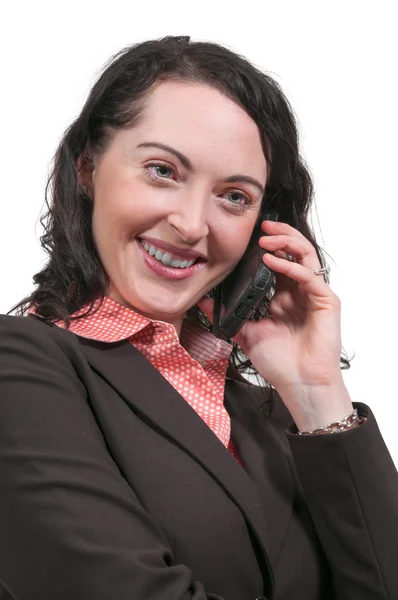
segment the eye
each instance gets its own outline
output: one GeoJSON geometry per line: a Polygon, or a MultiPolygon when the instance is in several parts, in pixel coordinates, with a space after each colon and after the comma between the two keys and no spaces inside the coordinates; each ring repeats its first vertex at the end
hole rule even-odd
{"type": "MultiPolygon", "coordinates": [[[[154,181],[157,181],[158,183],[167,185],[167,183],[171,178],[167,176],[167,172],[176,175],[176,170],[168,165],[160,162],[153,162],[145,165],[144,170],[145,175],[154,181]]],[[[237,213],[243,212],[253,206],[254,202],[252,198],[246,194],[236,190],[225,191],[223,195],[228,195],[240,198],[241,202],[235,200],[227,201],[227,209],[237,213]]]]}
{"type": "Polygon", "coordinates": [[[245,210],[251,206],[252,206],[253,202],[253,200],[247,195],[237,191],[230,191],[225,193],[231,196],[238,196],[238,198],[243,199],[241,202],[237,202],[234,200],[232,200],[233,209],[236,210],[245,210]]]}
{"type": "Polygon", "coordinates": [[[168,171],[175,174],[175,170],[171,167],[165,164],[161,163],[152,163],[145,165],[144,172],[150,179],[159,181],[160,180],[168,180],[170,177],[165,176],[164,171],[168,171]],[[154,174],[154,171],[151,169],[158,170],[162,170],[164,172],[160,176],[158,174],[154,174]]]}

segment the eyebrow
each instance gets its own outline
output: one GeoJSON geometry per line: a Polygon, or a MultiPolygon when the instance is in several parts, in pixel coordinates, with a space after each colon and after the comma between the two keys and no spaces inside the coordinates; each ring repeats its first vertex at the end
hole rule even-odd
{"type": "MultiPolygon", "coordinates": [[[[177,157],[183,166],[189,171],[193,171],[193,166],[190,160],[183,154],[177,150],[167,145],[161,143],[155,142],[143,142],[137,146],[137,148],[144,147],[154,147],[169,152],[177,157]]],[[[239,182],[251,184],[258,188],[264,196],[265,189],[263,185],[256,179],[250,176],[242,175],[234,175],[226,178],[224,181],[230,183],[234,183],[239,182]]]]}

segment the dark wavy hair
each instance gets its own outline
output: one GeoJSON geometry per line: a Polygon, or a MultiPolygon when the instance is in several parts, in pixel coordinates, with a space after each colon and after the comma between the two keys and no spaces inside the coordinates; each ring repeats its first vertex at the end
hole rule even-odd
{"type": "MultiPolygon", "coordinates": [[[[92,217],[93,205],[87,191],[79,181],[78,159],[82,156],[84,166],[89,169],[94,160],[105,152],[117,131],[137,125],[145,108],[145,103],[155,85],[168,80],[203,83],[215,88],[242,107],[251,117],[259,128],[264,155],[271,168],[260,211],[263,217],[267,208],[275,208],[279,214],[279,220],[288,223],[299,231],[313,244],[322,267],[327,266],[323,254],[307,221],[313,198],[313,183],[309,170],[300,154],[297,125],[293,110],[277,82],[238,54],[216,43],[192,42],[189,36],[168,36],[132,45],[121,50],[108,61],[90,92],[81,113],[65,132],[53,158],[53,164],[45,189],[45,200],[48,211],[39,219],[45,233],[40,238],[41,246],[49,256],[44,268],[33,277],[36,289],[7,312],[23,316],[34,306],[37,315],[48,322],[64,320],[68,328],[72,318],[80,318],[93,311],[94,301],[100,298],[102,302],[109,284],[109,279],[101,263],[92,234],[92,217]],[[89,310],[81,317],[70,317],[73,313],[89,303],[89,310]],[[51,190],[51,202],[48,201],[49,186],[51,190]]],[[[233,340],[228,340],[233,346],[229,365],[237,372],[260,376],[240,347],[233,340]]],[[[186,318],[210,332],[212,326],[203,312],[195,305],[187,311],[186,318]]],[[[255,321],[267,315],[270,301],[275,290],[274,285],[251,318],[255,321]]],[[[350,368],[350,361],[342,355],[340,361],[342,370],[350,368]]],[[[209,295],[215,297],[215,289],[209,295]]]]}

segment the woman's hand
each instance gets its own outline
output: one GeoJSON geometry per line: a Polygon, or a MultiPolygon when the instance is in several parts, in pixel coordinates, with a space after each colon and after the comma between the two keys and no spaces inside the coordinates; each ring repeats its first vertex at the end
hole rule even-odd
{"type": "MultiPolygon", "coordinates": [[[[332,390],[336,399],[335,411],[324,411],[324,406],[320,407],[319,415],[336,414],[336,418],[343,418],[342,410],[351,411],[352,405],[346,392],[340,368],[341,338],[341,303],[322,276],[314,274],[321,266],[314,247],[298,230],[283,222],[263,221],[262,228],[268,235],[260,238],[259,243],[261,247],[276,254],[265,253],[263,261],[276,273],[275,293],[270,303],[268,316],[257,322],[248,321],[233,339],[238,343],[262,377],[274,386],[293,414],[297,403],[306,396],[307,408],[313,415],[312,422],[316,421],[316,400],[313,396],[325,397],[325,390],[332,390]],[[292,255],[294,262],[288,259],[288,255],[292,255]]],[[[213,314],[213,300],[203,297],[198,304],[211,321],[213,314]]],[[[322,400],[323,405],[328,400],[322,400]]]]}

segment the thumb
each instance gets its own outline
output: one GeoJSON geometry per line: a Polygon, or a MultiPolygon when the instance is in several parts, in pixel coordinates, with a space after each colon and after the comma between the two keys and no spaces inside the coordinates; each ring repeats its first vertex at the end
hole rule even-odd
{"type": "Polygon", "coordinates": [[[204,313],[212,325],[213,325],[214,315],[214,301],[213,299],[206,296],[203,296],[197,303],[197,305],[204,313]]]}

